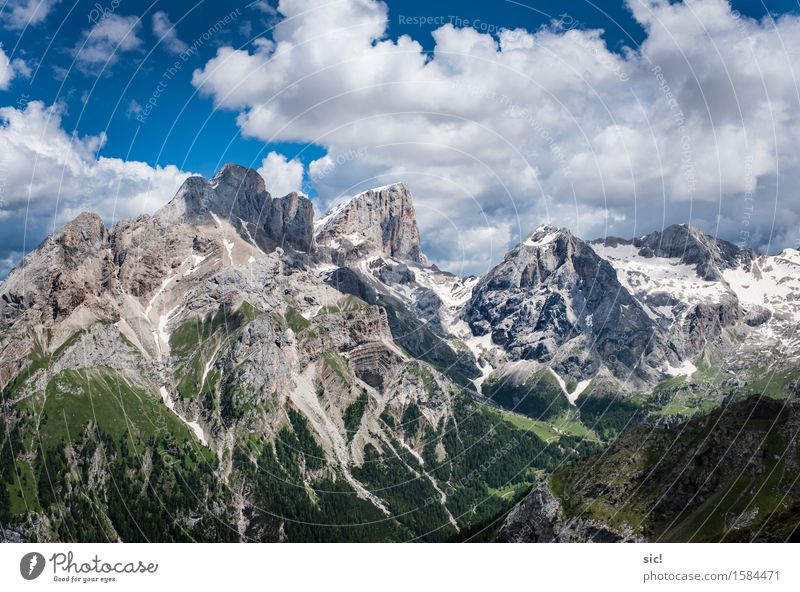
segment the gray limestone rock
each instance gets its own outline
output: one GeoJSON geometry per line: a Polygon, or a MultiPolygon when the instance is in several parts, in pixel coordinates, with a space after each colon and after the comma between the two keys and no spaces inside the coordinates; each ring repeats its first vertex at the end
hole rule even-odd
{"type": "Polygon", "coordinates": [[[342,262],[354,257],[361,258],[369,254],[381,255],[418,263],[425,262],[420,246],[420,237],[411,193],[405,184],[400,183],[362,193],[337,207],[319,222],[316,239],[320,247],[329,250],[333,259],[342,262]]]}

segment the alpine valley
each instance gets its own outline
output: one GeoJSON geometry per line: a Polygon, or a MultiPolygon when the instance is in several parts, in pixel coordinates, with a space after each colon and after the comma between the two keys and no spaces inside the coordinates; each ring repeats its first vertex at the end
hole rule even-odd
{"type": "Polygon", "coordinates": [[[4,540],[15,541],[704,541],[797,540],[800,521],[800,357],[800,252],[790,249],[774,256],[763,256],[681,225],[633,239],[582,240],[565,229],[539,226],[484,276],[461,278],[429,265],[422,251],[411,192],[402,182],[358,194],[316,220],[311,201],[300,194],[272,197],[258,172],[227,164],[212,180],[190,177],[169,203],[155,213],[106,227],[98,215],[83,213],[44,241],[0,285],[0,383],[4,424],[0,465],[0,523],[4,540]]]}

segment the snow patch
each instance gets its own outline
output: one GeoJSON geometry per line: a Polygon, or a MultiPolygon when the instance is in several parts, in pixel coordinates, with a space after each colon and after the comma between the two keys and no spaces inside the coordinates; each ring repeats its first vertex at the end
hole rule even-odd
{"type": "Polygon", "coordinates": [[[191,257],[192,261],[190,268],[182,273],[183,277],[187,277],[191,275],[197,271],[198,267],[209,255],[202,256],[193,254],[191,257]]]}
{"type": "Polygon", "coordinates": [[[796,249],[791,248],[787,248],[782,251],[777,257],[785,260],[795,265],[800,265],[800,252],[796,249]]]}
{"type": "Polygon", "coordinates": [[[158,321],[156,328],[151,332],[155,343],[157,352],[161,355],[168,355],[170,352],[170,347],[169,342],[171,334],[167,330],[168,321],[182,308],[180,303],[164,314],[160,315],[158,321]]]}
{"type": "Polygon", "coordinates": [[[234,243],[230,241],[228,241],[224,236],[223,238],[223,242],[227,252],[230,263],[233,264],[233,259],[232,255],[233,253],[234,243]]]}
{"type": "Polygon", "coordinates": [[[188,421],[181,416],[175,409],[174,402],[166,386],[162,386],[159,388],[159,392],[163,401],[169,410],[173,412],[195,435],[204,446],[208,447],[208,442],[202,429],[197,421],[188,421]]]}
{"type": "Polygon", "coordinates": [[[571,405],[575,405],[578,398],[588,386],[592,379],[583,380],[577,383],[576,388],[571,392],[568,391],[565,381],[553,368],[549,367],[547,368],[555,379],[571,405]]]}
{"type": "Polygon", "coordinates": [[[325,215],[325,216],[314,222],[314,228],[315,234],[317,234],[326,227],[328,223],[334,219],[345,210],[350,203],[356,196],[345,198],[332,206],[325,215]]]}
{"type": "Polygon", "coordinates": [[[667,366],[665,373],[673,377],[683,376],[688,377],[692,375],[697,371],[697,367],[689,360],[685,360],[678,366],[667,366]]]}
{"type": "MultiPolygon", "coordinates": [[[[729,292],[728,287],[722,282],[707,281],[699,277],[694,266],[682,263],[676,258],[648,257],[639,256],[637,246],[621,244],[616,246],[592,245],[597,254],[608,261],[616,271],[620,282],[637,300],[650,318],[656,318],[659,313],[665,312],[664,308],[653,310],[642,302],[643,296],[663,291],[681,302],[689,304],[719,302],[722,297],[729,292]]],[[[672,316],[672,308],[670,307],[668,316],[672,316]]]]}
{"type": "Polygon", "coordinates": [[[403,183],[397,182],[378,187],[372,188],[358,195],[363,195],[370,192],[377,193],[390,189],[397,186],[401,185],[403,183]]]}
{"type": "Polygon", "coordinates": [[[169,276],[163,280],[161,285],[149,302],[144,312],[144,316],[149,320],[150,314],[152,310],[154,304],[156,300],[166,288],[172,279],[173,278],[169,276]]]}
{"type": "Polygon", "coordinates": [[[523,245],[531,247],[540,247],[544,246],[553,242],[558,238],[559,234],[558,232],[550,232],[538,240],[534,240],[535,233],[526,239],[523,243],[523,245]]]}
{"type": "Polygon", "coordinates": [[[565,382],[560,376],[557,372],[550,367],[547,367],[548,370],[555,379],[559,385],[564,394],[568,396],[568,393],[565,382]]]}
{"type": "Polygon", "coordinates": [[[348,240],[353,246],[358,246],[366,241],[365,240],[364,237],[357,233],[352,233],[344,236],[344,238],[348,240]]]}
{"type": "Polygon", "coordinates": [[[334,454],[348,483],[352,486],[360,498],[370,501],[386,515],[391,515],[382,500],[367,490],[364,485],[354,478],[349,469],[350,461],[347,444],[335,425],[320,404],[314,384],[313,378],[316,372],[316,362],[312,362],[300,374],[295,377],[295,389],[290,393],[289,397],[306,418],[322,440],[323,447],[334,454]]]}
{"type": "MultiPolygon", "coordinates": [[[[260,252],[264,254],[263,250],[259,247],[254,238],[250,232],[248,226],[248,222],[247,222],[241,218],[239,218],[240,223],[248,239],[253,246],[260,252]]],[[[251,259],[253,258],[251,255],[251,259]]]]}
{"type": "Polygon", "coordinates": [[[582,394],[592,381],[590,378],[585,380],[579,381],[574,391],[566,396],[571,404],[575,405],[578,398],[582,394]]]}

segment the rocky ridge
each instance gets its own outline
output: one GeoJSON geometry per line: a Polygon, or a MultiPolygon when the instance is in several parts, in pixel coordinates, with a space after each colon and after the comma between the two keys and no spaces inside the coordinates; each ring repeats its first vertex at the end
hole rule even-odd
{"type": "Polygon", "coordinates": [[[797,439],[800,422],[800,404],[754,396],[672,428],[635,428],[624,434],[604,452],[560,469],[545,481],[538,483],[523,501],[508,514],[497,538],[510,542],[606,542],[629,541],[673,542],[786,542],[800,539],[800,490],[797,485],[800,456],[797,439]]]}
{"type": "Polygon", "coordinates": [[[413,198],[407,186],[401,182],[367,191],[341,203],[315,224],[318,244],[337,262],[359,259],[374,254],[420,264],[426,262],[420,246],[420,237],[413,205],[413,198]]]}
{"type": "MultiPolygon", "coordinates": [[[[229,164],[211,180],[188,178],[173,200],[156,213],[105,228],[98,217],[84,214],[45,241],[2,284],[2,399],[8,422],[2,464],[38,476],[12,484],[9,505],[0,497],[0,519],[25,539],[58,540],[70,537],[68,528],[80,528],[83,537],[140,540],[143,528],[108,506],[119,495],[108,489],[113,474],[140,493],[129,493],[128,512],[164,513],[169,507],[149,508],[147,489],[180,501],[181,516],[161,518],[172,526],[152,535],[162,539],[306,540],[317,535],[302,525],[333,520],[326,536],[389,539],[451,536],[481,515],[463,507],[485,485],[458,480],[481,462],[481,455],[464,446],[479,437],[487,448],[506,446],[509,438],[534,451],[543,444],[532,434],[518,434],[500,415],[482,408],[423,354],[425,343],[403,338],[418,309],[401,300],[384,300],[390,285],[404,281],[403,256],[426,278],[445,276],[423,265],[410,195],[404,186],[377,192],[380,213],[344,209],[347,223],[334,221],[323,236],[353,229],[353,220],[378,227],[370,239],[389,267],[367,258],[377,275],[363,275],[359,259],[351,268],[331,266],[329,253],[316,246],[311,202],[299,195],[272,198],[257,173],[229,164]],[[93,502],[115,518],[91,529],[79,482],[86,466],[103,478],[93,502]],[[174,482],[164,460],[180,465],[195,494],[174,482]],[[429,500],[423,520],[402,509],[406,499],[429,500]],[[336,521],[376,524],[372,528],[338,530],[336,521]],[[352,273],[353,289],[347,290],[331,276],[352,273]],[[65,465],[64,477],[46,479],[50,468],[65,465]],[[42,434],[40,448],[27,448],[31,432],[42,434]],[[131,467],[130,447],[143,452],[143,461],[131,467]],[[95,459],[99,448],[105,448],[105,465],[95,459]],[[502,427],[487,439],[486,432],[495,423],[502,427]],[[13,516],[26,517],[34,523],[14,523],[13,516]],[[199,495],[215,502],[190,502],[199,495]],[[100,407],[85,406],[92,396],[100,407]]],[[[513,460],[491,479],[519,478],[525,456],[513,460]]],[[[561,452],[544,452],[548,463],[561,452]]]]}
{"type": "MultiPolygon", "coordinates": [[[[212,180],[191,177],[161,211],[105,228],[99,217],[85,213],[46,240],[0,286],[0,387],[13,434],[24,434],[33,421],[57,442],[64,392],[82,396],[111,389],[136,407],[144,399],[156,402],[140,416],[169,426],[167,440],[156,441],[145,423],[132,429],[154,463],[159,450],[195,467],[198,454],[214,467],[197,478],[224,501],[196,524],[188,507],[177,537],[187,526],[223,519],[236,540],[304,539],[311,535],[296,524],[319,520],[328,490],[354,498],[348,510],[356,521],[390,519],[380,538],[426,536],[431,523],[441,527],[431,536],[450,537],[478,518],[463,506],[481,484],[452,487],[480,456],[471,440],[502,448],[512,438],[546,464],[580,446],[570,435],[586,433],[577,415],[591,397],[647,392],[670,376],[691,376],[705,359],[727,368],[758,366],[757,350],[774,343],[773,363],[791,369],[797,357],[786,349],[796,337],[800,258],[791,249],[776,257],[759,257],[681,226],[632,241],[585,242],[564,229],[541,226],[483,278],[460,278],[427,264],[421,249],[412,196],[403,183],[375,189],[344,202],[315,224],[312,203],[302,195],[272,197],[257,172],[227,164],[212,180]],[[531,432],[514,432],[496,406],[539,418],[578,422],[578,432],[556,431],[559,447],[540,452],[541,440],[531,432]],[[426,527],[402,509],[409,492],[394,498],[390,476],[415,483],[417,498],[434,499],[426,527]],[[296,515],[280,520],[258,511],[266,507],[281,517],[280,500],[296,499],[298,489],[304,493],[296,515]],[[283,491],[263,471],[296,485],[283,491]],[[536,405],[519,405],[533,394],[536,405]]],[[[80,425],[86,455],[115,431],[113,420],[96,418],[80,425]]],[[[18,461],[41,473],[44,456],[31,449],[20,456],[3,447],[11,467],[18,461]]],[[[490,479],[519,478],[529,460],[522,451],[490,479]]],[[[55,538],[54,515],[43,512],[36,537],[55,538]]],[[[125,539],[138,536],[118,525],[102,527],[108,536],[125,539]]],[[[580,538],[573,526],[554,525],[553,537],[580,538]]]]}

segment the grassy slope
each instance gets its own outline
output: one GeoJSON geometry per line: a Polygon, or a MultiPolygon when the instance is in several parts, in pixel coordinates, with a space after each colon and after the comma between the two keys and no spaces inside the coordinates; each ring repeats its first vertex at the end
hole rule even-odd
{"type": "MultiPolygon", "coordinates": [[[[551,486],[562,502],[568,515],[587,515],[617,526],[626,525],[638,528],[650,539],[672,541],[750,540],[766,522],[780,514],[796,512],[800,499],[800,489],[797,482],[800,471],[800,449],[796,440],[800,419],[798,406],[767,398],[752,397],[670,429],[640,427],[626,433],[605,452],[558,471],[551,477],[551,486]]],[[[760,533],[767,537],[776,526],[767,524],[770,528],[760,533]]]]}
{"type": "Polygon", "coordinates": [[[189,429],[149,390],[136,385],[108,367],[61,371],[48,382],[43,391],[24,398],[18,397],[37,370],[47,368],[80,336],[79,332],[51,355],[39,347],[31,354],[29,366],[2,391],[3,401],[15,401],[2,436],[2,470],[0,474],[0,521],[6,524],[24,523],[42,512],[49,517],[49,537],[61,540],[112,540],[119,536],[126,540],[227,540],[230,528],[205,522],[190,526],[178,514],[206,515],[204,492],[215,488],[213,474],[217,462],[214,453],[201,446],[189,429]]]}

